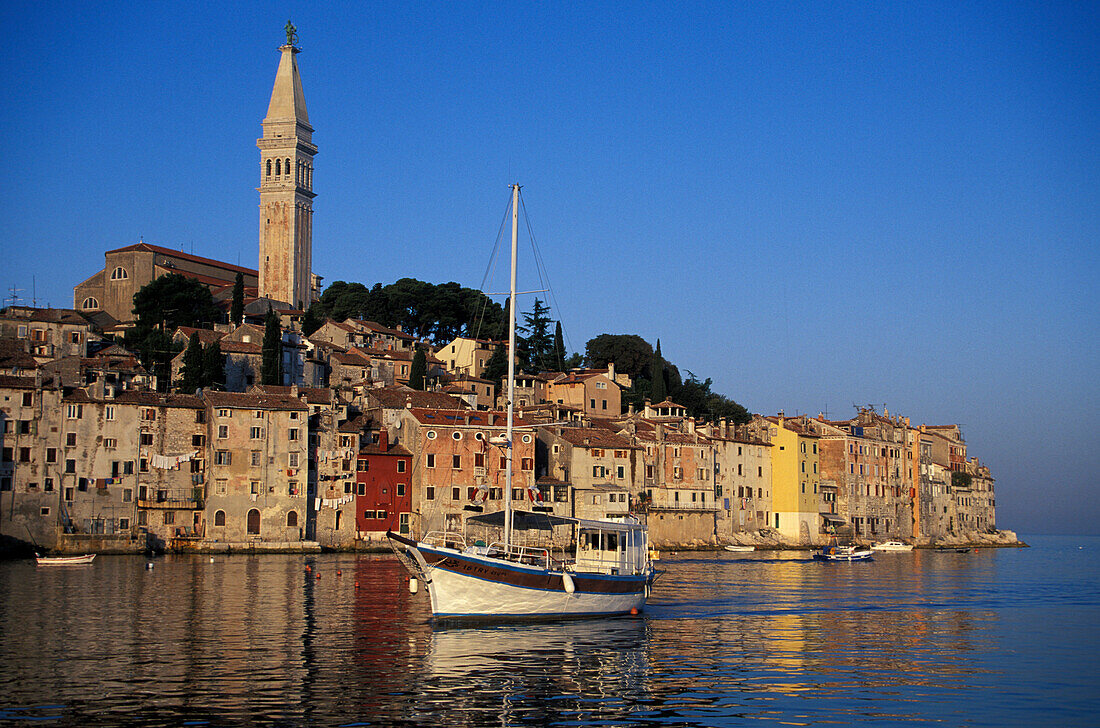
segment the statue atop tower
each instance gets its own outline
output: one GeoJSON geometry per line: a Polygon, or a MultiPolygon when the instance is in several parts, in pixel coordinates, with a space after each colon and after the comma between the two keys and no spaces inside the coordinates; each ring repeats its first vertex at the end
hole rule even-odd
{"type": "Polygon", "coordinates": [[[281,55],[266,117],[262,122],[263,136],[256,142],[261,154],[259,253],[259,296],[287,303],[299,309],[307,308],[315,297],[311,267],[312,238],[313,160],[318,150],[312,143],[312,129],[309,122],[296,56],[299,52],[295,27],[289,21],[285,27],[287,43],[279,48],[281,55]]]}

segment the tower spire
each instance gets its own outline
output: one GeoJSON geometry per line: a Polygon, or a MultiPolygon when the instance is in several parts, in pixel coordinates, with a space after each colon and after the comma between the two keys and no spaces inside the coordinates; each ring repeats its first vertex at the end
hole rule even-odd
{"type": "Polygon", "coordinates": [[[297,32],[289,20],[286,27],[287,43],[279,48],[281,55],[266,116],[262,122],[263,136],[256,142],[261,154],[259,287],[259,295],[302,308],[307,308],[315,296],[311,267],[313,176],[313,158],[318,151],[312,142],[313,129],[309,122],[296,56],[301,50],[296,46],[297,32]]]}

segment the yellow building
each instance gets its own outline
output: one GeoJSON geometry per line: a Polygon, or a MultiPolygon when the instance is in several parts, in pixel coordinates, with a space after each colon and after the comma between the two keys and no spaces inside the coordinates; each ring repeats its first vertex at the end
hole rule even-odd
{"type": "Polygon", "coordinates": [[[820,472],[818,435],[810,418],[804,417],[788,419],[781,413],[776,417],[759,417],[753,424],[762,435],[765,429],[772,445],[770,449],[772,477],[772,520],[769,525],[777,530],[786,540],[811,543],[818,539],[820,518],[818,505],[820,472]]]}

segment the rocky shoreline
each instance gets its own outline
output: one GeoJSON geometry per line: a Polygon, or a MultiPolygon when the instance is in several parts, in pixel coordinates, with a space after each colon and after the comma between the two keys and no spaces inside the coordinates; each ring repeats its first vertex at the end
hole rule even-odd
{"type": "MultiPolygon", "coordinates": [[[[699,540],[689,543],[652,543],[653,548],[664,551],[710,551],[721,550],[727,545],[752,546],[758,551],[779,550],[814,550],[824,545],[824,540],[816,542],[793,542],[785,539],[774,529],[767,528],[754,532],[738,532],[719,542],[707,542],[699,540]]],[[[912,543],[915,549],[960,548],[1027,548],[1028,544],[1020,541],[1014,531],[1002,530],[994,532],[963,532],[932,538],[905,539],[905,543],[912,543]]],[[[853,542],[859,545],[870,546],[883,539],[872,540],[856,537],[853,542]]]]}

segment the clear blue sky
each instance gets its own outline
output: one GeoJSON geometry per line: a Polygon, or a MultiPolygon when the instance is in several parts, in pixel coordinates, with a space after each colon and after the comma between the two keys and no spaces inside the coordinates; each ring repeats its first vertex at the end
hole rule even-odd
{"type": "Polygon", "coordinates": [[[104,250],[144,240],[253,267],[257,266],[259,137],[288,16],[300,30],[299,62],[316,144],[314,270],[331,281],[390,282],[403,276],[479,286],[513,180],[520,182],[571,350],[600,333],[636,333],[661,342],[664,355],[756,412],[853,414],[852,404],[874,403],[923,423],[961,422],[972,453],[990,464],[997,479],[999,525],[1024,532],[1100,532],[1100,426],[1091,421],[1100,408],[1100,275],[1100,6],[1095,3],[755,3],[581,4],[367,3],[8,3],[0,7],[4,93],[2,185],[6,225],[1,285],[55,306],[72,306],[71,287],[102,267],[104,250]]]}

